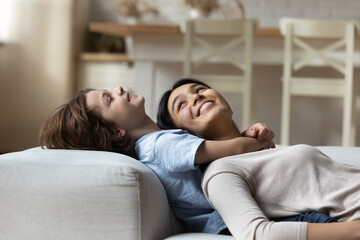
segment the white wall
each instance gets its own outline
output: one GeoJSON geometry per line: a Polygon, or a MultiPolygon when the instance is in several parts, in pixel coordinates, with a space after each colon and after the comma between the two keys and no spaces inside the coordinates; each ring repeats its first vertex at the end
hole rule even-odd
{"type": "MultiPolygon", "coordinates": [[[[356,20],[360,20],[360,0],[242,0],[245,7],[246,16],[252,18],[259,18],[261,27],[277,27],[279,19],[284,16],[293,17],[300,17],[318,19],[341,19],[346,20],[351,19],[356,20]]],[[[147,0],[147,2],[159,9],[160,15],[158,19],[149,16],[145,16],[145,21],[157,23],[178,24],[185,17],[189,14],[189,9],[183,5],[183,0],[147,0]]],[[[123,21],[124,19],[117,14],[115,10],[118,0],[91,0],[92,6],[90,14],[91,20],[96,21],[123,21]]],[[[219,0],[220,4],[224,7],[224,12],[231,16],[240,14],[233,0],[219,0]]],[[[218,12],[214,14],[217,16],[223,14],[218,12]]]]}
{"type": "Polygon", "coordinates": [[[6,22],[10,25],[7,39],[11,44],[0,48],[0,153],[24,149],[38,145],[39,128],[42,122],[54,108],[68,100],[73,94],[74,83],[73,74],[75,56],[74,55],[75,48],[73,36],[75,18],[73,14],[76,4],[71,0],[1,0],[0,9],[10,10],[13,14],[7,16],[6,22]]]}

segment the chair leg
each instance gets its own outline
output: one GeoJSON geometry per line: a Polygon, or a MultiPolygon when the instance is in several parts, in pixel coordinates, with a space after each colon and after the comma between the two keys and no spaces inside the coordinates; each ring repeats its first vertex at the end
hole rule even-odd
{"type": "Polygon", "coordinates": [[[344,97],[343,121],[342,132],[342,145],[345,146],[355,146],[356,125],[355,116],[355,99],[353,94],[349,94],[344,97]]]}
{"type": "Polygon", "coordinates": [[[246,84],[245,89],[246,89],[243,93],[243,108],[242,121],[242,125],[241,123],[242,130],[244,130],[250,127],[254,122],[253,122],[255,118],[254,118],[256,107],[254,104],[253,100],[254,98],[253,86],[251,86],[251,82],[249,80],[246,84]]]}
{"type": "Polygon", "coordinates": [[[289,145],[290,143],[290,138],[289,140],[290,132],[290,104],[291,99],[290,94],[289,85],[288,81],[284,80],[283,81],[282,100],[282,104],[281,123],[281,127],[280,144],[283,145],[289,145]]]}
{"type": "Polygon", "coordinates": [[[355,116],[356,107],[355,91],[355,87],[353,79],[353,68],[354,46],[354,39],[355,29],[352,24],[347,24],[346,29],[346,54],[347,58],[346,58],[345,81],[345,85],[343,117],[342,142],[342,146],[354,146],[355,144],[356,125],[355,116]]]}
{"type": "Polygon", "coordinates": [[[243,96],[243,106],[242,121],[241,126],[243,131],[249,127],[251,126],[249,125],[250,119],[250,111],[249,98],[248,93],[244,93],[243,96]]]}

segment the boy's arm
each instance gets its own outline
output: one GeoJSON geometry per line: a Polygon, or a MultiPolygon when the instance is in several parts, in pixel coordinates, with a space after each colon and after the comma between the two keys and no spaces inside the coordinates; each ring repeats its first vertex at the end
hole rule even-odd
{"type": "Polygon", "coordinates": [[[268,141],[273,139],[275,135],[271,129],[267,127],[265,123],[256,123],[241,133],[242,136],[247,137],[251,137],[256,138],[261,141],[268,141]]]}
{"type": "Polygon", "coordinates": [[[274,143],[270,140],[271,141],[259,141],[258,139],[250,137],[240,137],[227,140],[220,141],[212,140],[205,140],[199,147],[196,153],[194,163],[197,164],[209,163],[217,159],[228,156],[245,153],[256,151],[269,148],[273,148],[275,147],[274,143]]]}

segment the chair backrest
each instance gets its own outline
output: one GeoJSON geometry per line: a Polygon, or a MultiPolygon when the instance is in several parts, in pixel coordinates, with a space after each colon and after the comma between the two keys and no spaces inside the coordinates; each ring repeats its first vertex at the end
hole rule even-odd
{"type": "Polygon", "coordinates": [[[354,54],[354,41],[359,27],[359,23],[354,21],[327,21],[303,19],[284,18],[280,20],[280,29],[285,38],[283,77],[283,84],[281,136],[281,144],[285,145],[289,144],[290,126],[290,95],[306,96],[329,97],[343,98],[343,122],[342,145],[347,146],[353,146],[355,142],[355,131],[356,125],[355,116],[355,97],[353,76],[354,54]],[[342,76],[336,78],[316,75],[311,77],[308,71],[306,76],[301,76],[295,72],[307,66],[324,66],[332,68],[341,74],[342,76]]]}
{"type": "Polygon", "coordinates": [[[355,21],[329,21],[317,20],[303,19],[285,18],[280,19],[280,30],[283,36],[289,31],[287,29],[288,25],[292,25],[292,33],[294,36],[308,38],[339,38],[343,37],[346,33],[346,26],[351,25],[352,28],[359,29],[359,23],[355,21]]]}
{"type": "MultiPolygon", "coordinates": [[[[218,19],[198,18],[194,19],[190,19],[186,20],[186,27],[190,25],[194,34],[201,35],[216,35],[225,36],[223,35],[233,36],[245,33],[246,29],[245,25],[248,23],[253,24],[257,24],[256,20],[248,19],[226,19],[222,20],[218,19]]],[[[184,32],[187,29],[182,28],[184,32]]]]}
{"type": "Polygon", "coordinates": [[[251,77],[252,49],[253,36],[257,26],[257,21],[252,19],[227,19],[223,20],[215,19],[197,18],[199,19],[188,19],[181,28],[185,35],[184,50],[185,54],[184,65],[184,76],[197,78],[209,84],[220,91],[227,92],[239,92],[239,89],[244,89],[244,87],[233,85],[243,85],[243,77],[250,80],[251,77]],[[242,73],[240,79],[239,74],[235,75],[223,74],[195,74],[194,70],[201,65],[216,62],[230,64],[239,69],[242,73]],[[225,37],[227,40],[216,45],[208,40],[213,37],[225,37]],[[195,52],[201,53],[199,57],[195,52]],[[222,79],[222,82],[217,81],[222,79]]]}
{"type": "Polygon", "coordinates": [[[354,36],[355,37],[357,29],[359,29],[359,23],[354,21],[327,21],[303,19],[284,18],[280,20],[280,28],[281,32],[285,37],[285,64],[289,64],[292,65],[292,70],[296,71],[308,65],[315,60],[321,60],[322,63],[333,68],[344,75],[347,75],[347,69],[352,68],[353,64],[354,36]],[[320,49],[314,47],[309,43],[308,39],[328,40],[332,40],[332,43],[320,49]],[[295,46],[306,52],[306,56],[296,62],[292,62],[294,54],[292,52],[295,46]],[[345,58],[341,59],[330,57],[329,55],[341,48],[345,48],[345,58]]]}

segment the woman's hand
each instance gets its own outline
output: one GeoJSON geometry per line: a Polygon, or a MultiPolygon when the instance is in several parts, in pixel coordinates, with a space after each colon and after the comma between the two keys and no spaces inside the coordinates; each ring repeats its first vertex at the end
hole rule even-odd
{"type": "Polygon", "coordinates": [[[244,131],[244,132],[240,134],[245,137],[252,137],[257,139],[260,141],[271,141],[274,137],[275,135],[272,130],[265,125],[265,123],[256,123],[244,131]]]}

